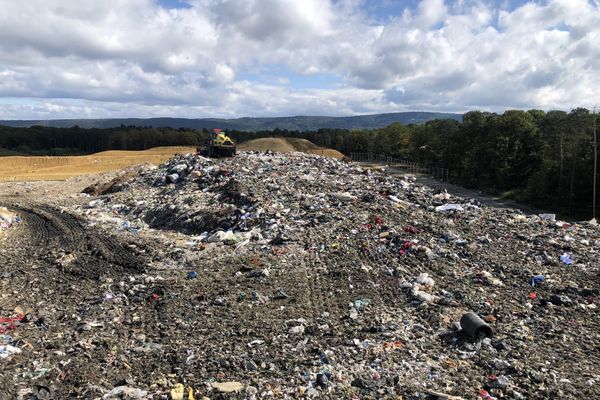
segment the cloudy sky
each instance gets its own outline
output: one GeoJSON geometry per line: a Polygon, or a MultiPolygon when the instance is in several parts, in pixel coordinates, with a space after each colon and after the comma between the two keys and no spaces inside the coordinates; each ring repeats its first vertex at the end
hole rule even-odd
{"type": "Polygon", "coordinates": [[[0,119],[104,118],[111,117],[221,117],[311,115],[349,115],[416,110],[462,112],[473,109],[500,111],[510,108],[570,109],[579,106],[590,108],[600,100],[600,0],[503,1],[445,0],[83,0],[0,0],[0,119]]]}

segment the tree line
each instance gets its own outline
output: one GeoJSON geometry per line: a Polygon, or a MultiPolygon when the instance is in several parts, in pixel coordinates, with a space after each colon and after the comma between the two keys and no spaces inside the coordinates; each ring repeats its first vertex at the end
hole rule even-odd
{"type": "MultiPolygon", "coordinates": [[[[448,119],[408,125],[393,123],[383,128],[366,130],[324,129],[313,131],[291,131],[279,129],[255,132],[227,131],[237,141],[270,136],[288,136],[305,138],[320,146],[333,148],[347,155],[353,152],[368,152],[396,157],[449,169],[451,182],[467,187],[508,196],[544,209],[554,210],[577,217],[588,217],[591,213],[594,148],[593,144],[596,115],[583,107],[568,111],[510,110],[501,114],[477,111],[465,113],[462,122],[448,119]]],[[[0,148],[31,154],[65,155],[70,154],[84,154],[113,149],[140,150],[159,146],[198,145],[207,138],[209,132],[181,129],[124,126],[106,129],[56,128],[35,126],[30,128],[0,127],[0,148]]]]}
{"type": "Polygon", "coordinates": [[[76,126],[69,128],[58,128],[39,126],[34,126],[27,128],[20,128],[0,126],[0,154],[3,149],[30,155],[75,155],[88,154],[108,150],[143,150],[155,147],[166,146],[195,146],[207,137],[206,132],[199,132],[187,129],[158,128],[148,127],[125,126],[103,129],[84,129],[76,126]]]}
{"type": "MultiPolygon", "coordinates": [[[[252,137],[258,137],[278,135],[303,137],[319,145],[336,149],[347,155],[353,152],[368,152],[395,157],[449,169],[451,183],[495,194],[501,194],[543,209],[552,210],[579,218],[588,218],[592,213],[592,189],[594,174],[594,139],[596,115],[586,108],[576,108],[569,112],[532,110],[527,111],[509,110],[501,114],[478,111],[472,111],[464,114],[462,122],[448,119],[430,121],[423,124],[406,125],[395,123],[381,129],[365,130],[322,129],[311,132],[270,131],[252,133],[252,137]]],[[[240,137],[245,137],[243,132],[233,132],[240,137]]]]}

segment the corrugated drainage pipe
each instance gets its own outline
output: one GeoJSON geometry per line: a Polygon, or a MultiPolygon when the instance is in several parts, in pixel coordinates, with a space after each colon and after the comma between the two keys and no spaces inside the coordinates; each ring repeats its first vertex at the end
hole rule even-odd
{"type": "Polygon", "coordinates": [[[492,328],[475,313],[470,312],[465,314],[461,317],[460,323],[461,327],[465,334],[471,337],[479,339],[485,337],[492,338],[494,333],[492,328]]]}

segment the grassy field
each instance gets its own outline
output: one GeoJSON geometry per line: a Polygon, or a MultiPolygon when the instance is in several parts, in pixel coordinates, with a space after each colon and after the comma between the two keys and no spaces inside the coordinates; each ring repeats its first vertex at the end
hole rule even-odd
{"type": "Polygon", "coordinates": [[[10,156],[0,157],[0,181],[26,181],[49,180],[63,180],[75,176],[98,173],[121,169],[133,165],[145,163],[159,164],[170,158],[177,153],[183,153],[196,152],[194,147],[160,147],[142,151],[107,151],[84,156],[61,156],[57,157],[39,156],[10,156]]]}

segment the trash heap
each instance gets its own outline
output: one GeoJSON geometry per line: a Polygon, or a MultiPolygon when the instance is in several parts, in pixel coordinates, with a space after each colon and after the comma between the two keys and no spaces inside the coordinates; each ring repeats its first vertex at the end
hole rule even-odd
{"type": "Polygon", "coordinates": [[[597,308],[600,299],[600,232],[596,226],[558,221],[546,215],[525,215],[517,210],[483,207],[477,200],[460,198],[422,186],[413,178],[391,176],[325,157],[296,153],[242,153],[234,158],[214,160],[194,155],[179,155],[157,168],[147,167],[113,193],[86,198],[74,209],[94,227],[121,239],[149,260],[144,274],[106,274],[80,295],[70,315],[62,298],[60,319],[47,310],[44,322],[51,332],[62,332],[43,342],[55,355],[45,358],[43,349],[27,351],[27,357],[46,361],[34,364],[76,375],[59,382],[41,379],[49,393],[107,399],[341,398],[356,399],[402,398],[409,399],[493,399],[598,398],[600,394],[600,320],[597,308]]]}
{"type": "Polygon", "coordinates": [[[5,230],[11,227],[15,224],[21,223],[21,218],[15,213],[10,211],[5,207],[0,207],[0,231],[5,230]]]}

